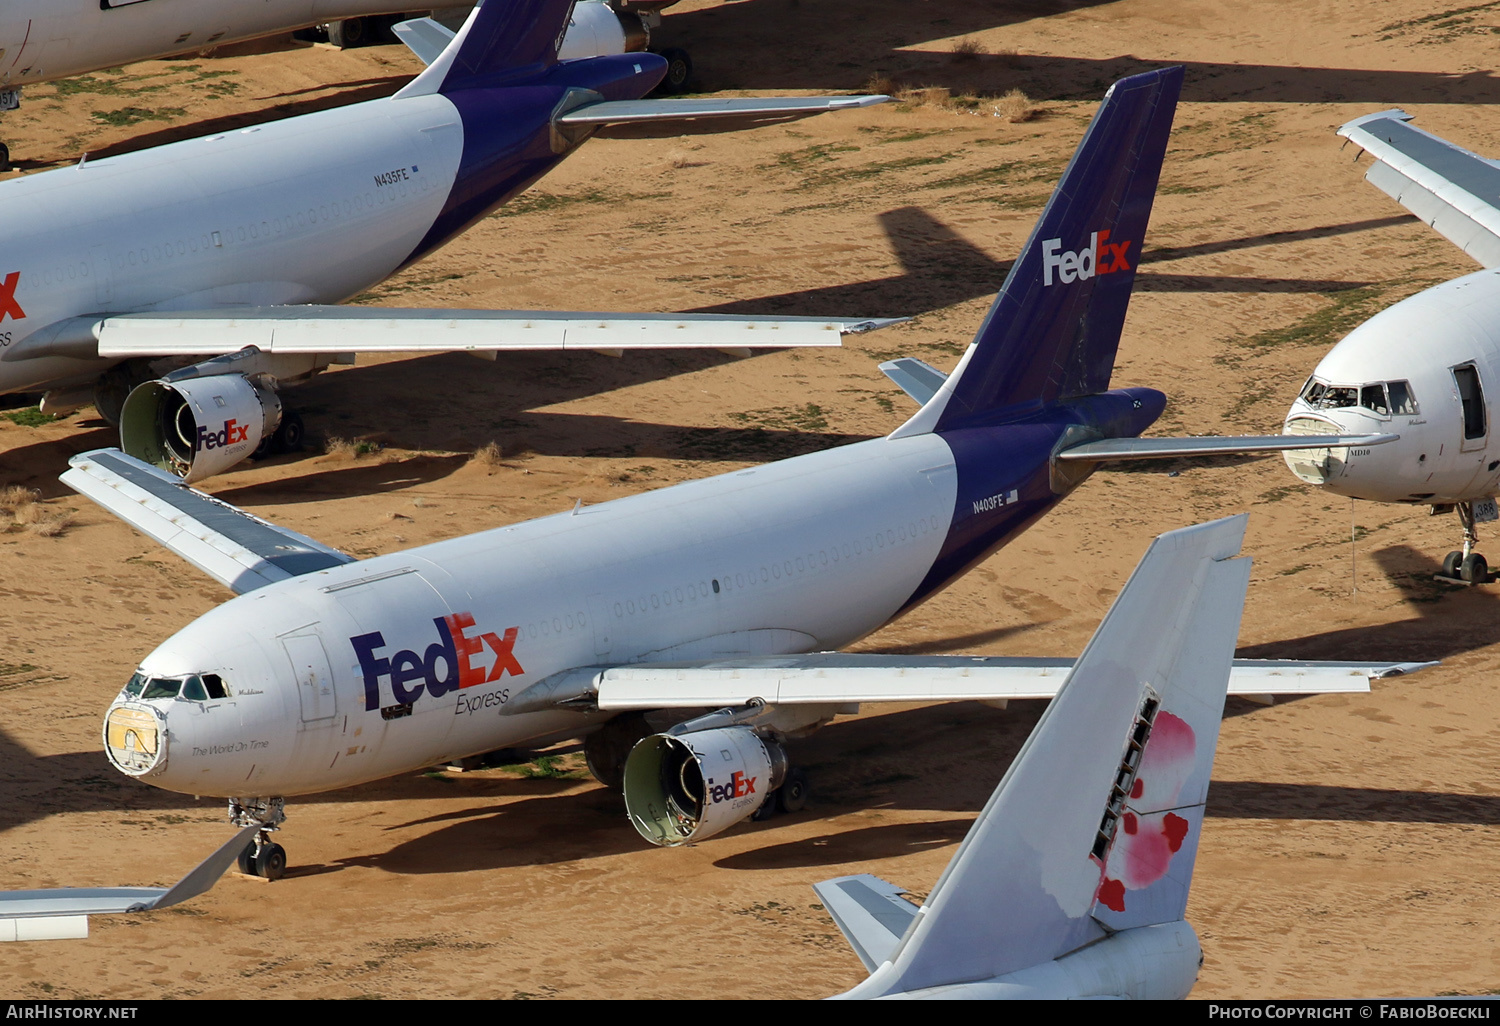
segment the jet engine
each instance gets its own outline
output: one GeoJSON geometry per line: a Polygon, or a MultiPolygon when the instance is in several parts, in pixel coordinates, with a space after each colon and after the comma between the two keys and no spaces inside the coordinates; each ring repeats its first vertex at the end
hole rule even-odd
{"type": "Polygon", "coordinates": [[[635,745],[625,763],[624,794],[628,817],[639,833],[648,841],[663,846],[675,846],[707,838],[755,814],[787,777],[788,758],[779,744],[762,738],[750,727],[736,726],[677,734],[652,734],[635,745]]]}
{"type": "Polygon", "coordinates": [[[614,9],[607,3],[578,3],[575,8],[558,56],[561,60],[642,51],[646,50],[649,43],[649,29],[640,12],[614,9]]]}
{"type": "Polygon", "coordinates": [[[122,408],[120,423],[121,447],[129,455],[193,482],[221,472],[257,452],[282,424],[282,403],[273,389],[240,373],[195,377],[172,375],[143,384],[131,391],[122,408]]]}

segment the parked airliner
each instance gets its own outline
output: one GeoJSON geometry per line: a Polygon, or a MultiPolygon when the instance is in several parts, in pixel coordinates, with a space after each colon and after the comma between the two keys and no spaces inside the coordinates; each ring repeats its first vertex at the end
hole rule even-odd
{"type": "MultiPolygon", "coordinates": [[[[411,11],[415,5],[397,0],[6,0],[0,7],[0,112],[18,108],[24,87],[148,59],[189,52],[320,24],[350,21],[340,38],[362,31],[363,17],[411,11]]],[[[560,54],[563,59],[646,50],[661,10],[677,0],[581,0],[575,12],[560,54]]],[[[681,51],[664,51],[669,82],[680,91],[691,74],[691,64],[681,51]]],[[[0,142],[0,172],[10,168],[10,150],[0,142]]]]}
{"type": "Polygon", "coordinates": [[[838,344],[841,332],[880,324],[796,318],[339,307],[339,303],[426,256],[547,173],[603,124],[705,117],[798,116],[880,102],[886,97],[641,100],[662,77],[665,60],[647,52],[559,61],[557,53],[573,0],[491,0],[476,9],[423,73],[392,97],[0,182],[0,393],[48,388],[42,410],[67,410],[92,401],[106,419],[120,424],[123,450],[189,480],[201,480],[267,448],[293,449],[302,432],[300,417],[284,413],[277,389],[363,351],[544,349],[729,348],[838,344]]]}
{"type": "Polygon", "coordinates": [[[1500,440],[1493,429],[1493,401],[1500,382],[1500,166],[1408,124],[1412,116],[1395,109],[1354,119],[1338,131],[1376,158],[1365,177],[1481,263],[1486,269],[1425,290],[1375,315],[1339,342],[1318,364],[1286,416],[1285,433],[1395,432],[1400,440],[1374,449],[1355,447],[1340,456],[1323,449],[1301,450],[1286,456],[1289,467],[1300,478],[1339,495],[1380,502],[1431,505],[1436,513],[1456,508],[1463,530],[1463,546],[1444,557],[1443,575],[1472,584],[1491,580],[1486,558],[1476,550],[1476,523],[1500,519],[1494,496],[1500,491],[1500,440]]]}
{"type": "Polygon", "coordinates": [[[1231,665],[1248,583],[1250,559],[1236,559],[1247,520],[1245,515],[1164,534],[1155,540],[920,909],[902,898],[903,889],[866,873],[816,884],[815,891],[871,975],[841,998],[990,999],[1185,999],[1196,981],[1203,957],[1200,942],[1185,916],[1231,665]]]}
{"type": "MultiPolygon", "coordinates": [[[[188,626],[146,657],[105,715],[105,751],[119,771],[176,792],[228,797],[235,822],[265,827],[241,862],[246,871],[279,876],[286,854],[266,836],[284,817],[284,798],[344,786],[495,749],[583,736],[590,767],[602,781],[622,784],[631,821],[648,840],[669,846],[708,837],[776,801],[789,808],[805,800],[805,779],[788,765],[781,744],[862,701],[1051,696],[1067,670],[1020,659],[844,655],[834,652],[934,594],[1035,522],[1087,477],[1098,459],[1059,459],[1101,438],[1122,446],[1159,417],[1166,398],[1156,389],[1108,387],[1183,72],[1175,67],[1131,77],[1113,85],[967,353],[926,404],[890,436],[361,561],[195,491],[175,477],[111,449],[76,456],[64,481],[241,594],[188,626]],[[718,709],[646,738],[645,712],[687,717],[690,708],[718,709]]],[[[1370,668],[1258,665],[1236,668],[1238,691],[1363,690],[1370,668]]],[[[1188,451],[1193,439],[1158,439],[1188,451]]]]}

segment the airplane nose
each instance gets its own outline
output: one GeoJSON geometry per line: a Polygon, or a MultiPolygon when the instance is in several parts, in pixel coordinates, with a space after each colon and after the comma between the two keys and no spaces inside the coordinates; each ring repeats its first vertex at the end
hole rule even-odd
{"type": "Polygon", "coordinates": [[[105,751],[111,763],[124,774],[137,777],[149,775],[164,769],[167,756],[167,734],[164,721],[156,711],[149,706],[133,704],[115,704],[108,710],[104,723],[105,751]]]}
{"type": "MultiPolygon", "coordinates": [[[[1296,477],[1310,484],[1321,486],[1328,484],[1343,475],[1347,468],[1347,450],[1323,447],[1284,451],[1282,455],[1287,466],[1296,477]]],[[[1295,405],[1283,425],[1283,435],[1320,435],[1337,434],[1347,431],[1345,427],[1328,418],[1300,412],[1295,405]]]]}

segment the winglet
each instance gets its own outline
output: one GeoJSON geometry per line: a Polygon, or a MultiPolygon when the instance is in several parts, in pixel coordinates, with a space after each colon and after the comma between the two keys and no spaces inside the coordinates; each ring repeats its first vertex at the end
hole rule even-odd
{"type": "Polygon", "coordinates": [[[1249,577],[1249,559],[1236,559],[1247,519],[1242,515],[1161,535],[1154,541],[894,952],[850,997],[874,997],[997,978],[1052,961],[1123,930],[1183,920],[1232,658],[1249,577]]]}
{"type": "Polygon", "coordinates": [[[1129,76],[1110,88],[969,349],[943,388],[922,410],[894,433],[896,437],[958,427],[1001,411],[1020,413],[1044,403],[1107,390],[1183,78],[1181,66],[1129,76]]]}

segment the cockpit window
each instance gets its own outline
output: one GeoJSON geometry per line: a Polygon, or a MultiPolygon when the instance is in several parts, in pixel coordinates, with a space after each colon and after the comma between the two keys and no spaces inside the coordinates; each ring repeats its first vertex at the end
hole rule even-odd
{"type": "Polygon", "coordinates": [[[1363,385],[1360,391],[1360,406],[1371,410],[1381,415],[1388,415],[1389,411],[1386,395],[1386,390],[1384,384],[1363,385]]]}
{"type": "Polygon", "coordinates": [[[222,678],[217,674],[202,674],[202,681],[210,699],[219,699],[228,697],[229,692],[222,678]]]}
{"type": "Polygon", "coordinates": [[[202,678],[197,675],[192,675],[184,680],[181,691],[181,698],[191,701],[206,701],[208,696],[202,678]]]}
{"type": "Polygon", "coordinates": [[[1310,399],[1309,402],[1314,408],[1325,409],[1352,407],[1359,405],[1359,389],[1351,386],[1336,386],[1330,385],[1323,389],[1320,395],[1315,399],[1310,399]]]}
{"type": "Polygon", "coordinates": [[[152,678],[147,683],[141,698],[147,700],[166,698],[174,698],[178,693],[183,681],[171,679],[152,678]]]}
{"type": "Polygon", "coordinates": [[[140,695],[147,681],[146,676],[138,672],[131,677],[124,690],[126,694],[135,697],[140,695]]]}
{"type": "Polygon", "coordinates": [[[1411,393],[1408,381],[1394,381],[1387,384],[1391,411],[1398,415],[1416,415],[1419,407],[1411,393]]]}

